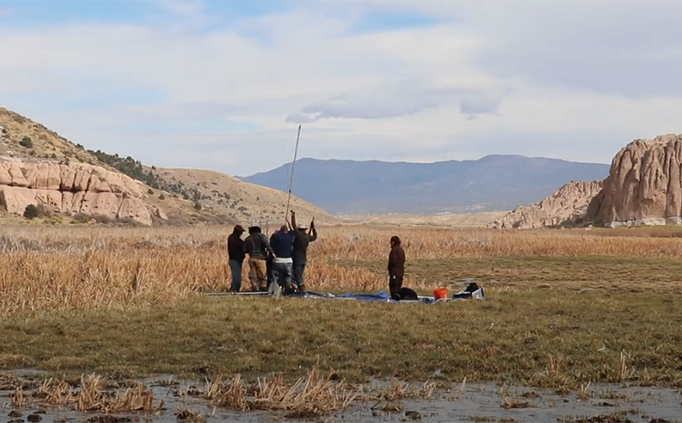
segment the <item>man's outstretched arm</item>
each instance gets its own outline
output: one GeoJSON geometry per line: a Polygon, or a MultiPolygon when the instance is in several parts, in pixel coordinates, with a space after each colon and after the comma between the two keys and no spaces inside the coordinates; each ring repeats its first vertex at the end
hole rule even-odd
{"type": "Polygon", "coordinates": [[[311,219],[310,228],[308,235],[310,242],[312,242],[316,240],[317,238],[317,232],[314,223],[314,217],[312,221],[311,219]],[[312,235],[309,234],[312,233],[312,235]]]}
{"type": "Polygon", "coordinates": [[[296,220],[295,211],[291,210],[290,215],[291,213],[291,224],[294,229],[296,229],[296,220]]]}

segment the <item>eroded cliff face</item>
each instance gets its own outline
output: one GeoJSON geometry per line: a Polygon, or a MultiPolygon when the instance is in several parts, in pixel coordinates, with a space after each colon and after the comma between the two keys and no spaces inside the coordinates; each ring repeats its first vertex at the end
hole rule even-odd
{"type": "Polygon", "coordinates": [[[512,211],[500,219],[490,223],[487,227],[498,229],[517,228],[521,229],[536,228],[566,224],[574,224],[582,222],[593,200],[600,192],[603,186],[603,181],[571,181],[563,186],[550,196],[531,206],[518,206],[512,211]]]}
{"type": "Polygon", "coordinates": [[[47,162],[25,162],[20,160],[4,158],[0,163],[0,204],[8,213],[21,215],[29,203],[63,213],[82,214],[92,216],[106,216],[112,219],[130,219],[144,225],[152,225],[152,216],[165,218],[163,211],[148,205],[143,201],[143,195],[139,184],[128,176],[107,170],[101,167],[80,163],[66,165],[47,162]]]}
{"type": "Polygon", "coordinates": [[[595,202],[595,206],[588,211],[586,218],[610,227],[621,226],[644,225],[682,224],[682,181],[681,176],[682,146],[682,135],[667,134],[649,140],[639,139],[632,142],[622,149],[613,159],[609,176],[605,181],[603,190],[595,202]]]}

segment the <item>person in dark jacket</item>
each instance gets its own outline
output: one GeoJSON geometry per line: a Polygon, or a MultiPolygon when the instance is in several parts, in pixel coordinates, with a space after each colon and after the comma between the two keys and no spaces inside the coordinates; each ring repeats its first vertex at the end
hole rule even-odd
{"type": "Polygon", "coordinates": [[[253,292],[263,291],[267,291],[267,278],[266,263],[268,252],[272,254],[276,258],[267,238],[262,232],[260,227],[254,226],[249,228],[249,235],[245,241],[245,253],[249,255],[249,269],[250,267],[249,278],[253,292]]]}
{"type": "MultiPolygon", "coordinates": [[[[267,283],[268,289],[270,288],[271,284],[274,279],[273,273],[274,265],[274,258],[272,254],[268,254],[266,261],[267,283]]],[[[271,245],[275,236],[279,231],[280,230],[276,230],[270,237],[269,241],[271,245]]]]}
{"type": "Polygon", "coordinates": [[[242,265],[245,259],[244,246],[244,242],[241,238],[241,235],[245,232],[243,227],[240,225],[236,225],[233,230],[232,234],[228,238],[227,242],[228,254],[228,263],[231,270],[231,283],[230,290],[233,294],[239,292],[241,288],[241,283],[242,265]]]}
{"type": "Polygon", "coordinates": [[[401,290],[404,276],[405,256],[404,250],[401,246],[401,239],[397,236],[392,236],[390,240],[391,249],[388,260],[389,288],[391,298],[398,300],[401,299],[399,292],[401,290]]]}
{"type": "Polygon", "coordinates": [[[303,292],[305,286],[303,276],[306,264],[307,264],[307,251],[309,244],[317,239],[317,232],[314,226],[314,218],[311,222],[309,231],[304,227],[297,227],[295,213],[292,209],[291,214],[291,227],[296,228],[293,244],[292,256],[294,281],[296,284],[299,291],[303,292]]]}
{"type": "Polygon", "coordinates": [[[293,231],[290,232],[286,226],[282,226],[279,231],[275,232],[271,238],[270,243],[276,257],[273,261],[273,283],[276,283],[287,292],[291,291],[291,287],[293,275],[293,261],[292,257],[293,251],[293,244],[296,233],[293,231]]]}

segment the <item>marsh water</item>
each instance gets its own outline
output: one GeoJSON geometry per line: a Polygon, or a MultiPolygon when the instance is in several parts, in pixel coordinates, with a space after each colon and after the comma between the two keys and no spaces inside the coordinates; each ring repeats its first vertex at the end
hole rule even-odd
{"type": "MultiPolygon", "coordinates": [[[[12,389],[0,390],[2,409],[0,421],[16,423],[27,422],[53,423],[80,422],[100,423],[155,422],[163,423],[176,422],[198,423],[203,422],[310,422],[408,422],[412,421],[433,422],[604,422],[659,423],[681,421],[682,417],[682,398],[678,390],[647,387],[623,387],[616,385],[591,385],[580,396],[575,392],[563,396],[547,390],[518,387],[504,387],[494,384],[464,384],[448,390],[435,391],[429,400],[369,401],[355,401],[350,408],[330,415],[301,420],[287,417],[286,412],[236,412],[211,406],[208,401],[188,392],[204,386],[204,381],[178,380],[168,384],[169,376],[160,377],[141,381],[153,391],[155,404],[163,400],[166,410],[155,412],[101,414],[74,411],[71,407],[31,404],[16,409],[11,406],[12,389]]],[[[25,372],[16,374],[25,380],[45,378],[39,374],[25,372]]],[[[370,389],[382,387],[383,382],[375,381],[365,386],[370,389]]],[[[25,394],[30,395],[31,389],[26,389],[25,394]]]]}

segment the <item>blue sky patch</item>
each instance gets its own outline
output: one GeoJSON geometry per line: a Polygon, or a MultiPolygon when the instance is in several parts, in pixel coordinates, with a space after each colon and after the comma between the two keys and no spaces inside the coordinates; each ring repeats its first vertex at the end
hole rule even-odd
{"type": "Polygon", "coordinates": [[[415,13],[401,12],[386,12],[370,11],[362,16],[352,27],[352,31],[358,33],[380,31],[427,27],[433,25],[437,22],[431,17],[415,13]]]}

